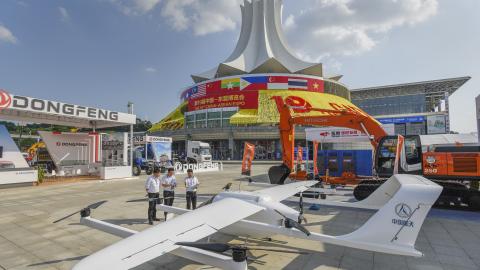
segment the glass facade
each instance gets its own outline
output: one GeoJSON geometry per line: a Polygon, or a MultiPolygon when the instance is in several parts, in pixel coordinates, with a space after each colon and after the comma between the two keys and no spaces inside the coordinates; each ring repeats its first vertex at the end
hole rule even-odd
{"type": "Polygon", "coordinates": [[[223,108],[221,109],[216,109],[202,110],[190,112],[185,113],[185,126],[187,129],[200,128],[213,128],[230,127],[230,117],[237,113],[237,109],[231,108],[223,108]]]}
{"type": "Polygon", "coordinates": [[[426,112],[425,94],[417,94],[415,95],[393,96],[383,97],[379,97],[368,99],[352,99],[352,102],[366,112],[371,115],[391,115],[400,114],[417,113],[421,113],[426,112]]]}

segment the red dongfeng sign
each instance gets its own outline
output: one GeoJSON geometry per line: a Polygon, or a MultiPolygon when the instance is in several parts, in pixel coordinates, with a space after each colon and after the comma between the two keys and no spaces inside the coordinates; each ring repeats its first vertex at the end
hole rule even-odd
{"type": "Polygon", "coordinates": [[[10,106],[12,99],[10,95],[5,91],[0,89],[0,110],[6,108],[8,108],[10,106]]]}

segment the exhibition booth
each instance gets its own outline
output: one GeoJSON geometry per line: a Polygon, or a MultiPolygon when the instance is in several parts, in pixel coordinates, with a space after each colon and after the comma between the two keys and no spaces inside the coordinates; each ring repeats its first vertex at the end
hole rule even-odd
{"type": "MultiPolygon", "coordinates": [[[[136,115],[129,113],[125,113],[35,98],[16,95],[0,90],[0,120],[5,120],[28,123],[36,123],[58,125],[79,128],[87,128],[93,131],[88,133],[68,133],[39,131],[39,135],[43,141],[55,167],[50,175],[57,176],[68,176],[95,175],[101,179],[124,178],[132,176],[131,167],[128,156],[129,140],[128,133],[119,133],[107,134],[97,133],[95,129],[132,125],[136,124],[136,115]]],[[[11,184],[37,181],[37,171],[30,168],[4,126],[0,126],[0,184],[11,184]]]]}

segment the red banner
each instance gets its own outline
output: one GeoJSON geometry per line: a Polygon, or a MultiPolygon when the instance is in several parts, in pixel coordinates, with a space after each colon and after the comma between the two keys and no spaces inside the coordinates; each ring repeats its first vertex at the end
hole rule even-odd
{"type": "Polygon", "coordinates": [[[188,110],[192,111],[212,108],[233,107],[238,107],[241,109],[257,109],[258,105],[258,91],[235,91],[233,92],[226,93],[219,95],[210,95],[189,100],[188,105],[188,110]]]}
{"type": "Polygon", "coordinates": [[[252,162],[254,157],[255,149],[255,145],[245,142],[243,157],[242,162],[242,170],[241,174],[244,175],[250,176],[251,174],[251,170],[252,162]]]}

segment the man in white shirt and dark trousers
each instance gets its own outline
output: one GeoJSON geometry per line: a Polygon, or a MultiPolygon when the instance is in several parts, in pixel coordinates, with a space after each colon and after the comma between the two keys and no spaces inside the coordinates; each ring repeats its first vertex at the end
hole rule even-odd
{"type": "Polygon", "coordinates": [[[197,189],[200,183],[199,183],[198,179],[194,176],[193,177],[193,172],[192,168],[187,170],[187,175],[188,175],[185,179],[186,195],[187,205],[187,209],[191,210],[191,206],[192,206],[194,211],[196,209],[197,195],[197,189]]]}
{"type": "MultiPolygon", "coordinates": [[[[175,195],[174,190],[177,184],[176,181],[174,174],[174,169],[172,168],[168,168],[167,173],[166,175],[162,177],[161,184],[164,189],[163,193],[164,201],[164,205],[173,206],[174,196],[175,195]]],[[[167,220],[167,212],[164,212],[165,220],[167,220]]]]}
{"type": "Polygon", "coordinates": [[[159,220],[156,216],[156,205],[159,197],[160,187],[160,170],[157,168],[155,168],[152,175],[148,177],[145,186],[147,194],[149,199],[148,216],[148,220],[150,225],[153,225],[153,221],[159,221],[159,220]]]}

